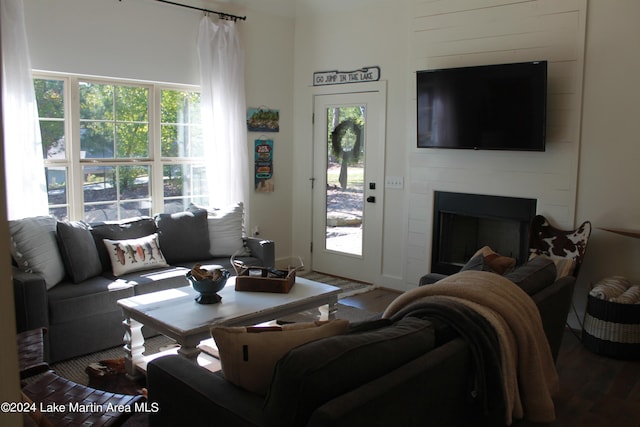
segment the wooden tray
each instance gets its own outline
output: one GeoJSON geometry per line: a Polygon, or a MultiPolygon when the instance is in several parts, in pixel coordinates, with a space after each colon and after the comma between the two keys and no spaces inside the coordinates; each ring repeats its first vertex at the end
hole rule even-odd
{"type": "Polygon", "coordinates": [[[282,293],[288,293],[295,283],[296,269],[290,269],[288,272],[284,270],[275,270],[263,267],[247,266],[239,261],[232,259],[232,264],[236,272],[235,291],[261,292],[282,293]],[[276,273],[282,275],[287,275],[284,277],[277,277],[276,273]]]}

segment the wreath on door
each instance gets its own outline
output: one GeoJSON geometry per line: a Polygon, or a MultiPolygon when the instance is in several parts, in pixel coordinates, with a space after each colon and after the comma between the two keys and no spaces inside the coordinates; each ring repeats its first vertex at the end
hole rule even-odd
{"type": "Polygon", "coordinates": [[[358,162],[362,153],[362,125],[357,122],[353,119],[345,119],[336,126],[331,135],[332,151],[335,157],[341,159],[341,167],[339,177],[341,188],[346,188],[348,182],[347,177],[349,164],[353,164],[358,162]],[[344,146],[343,141],[346,134],[350,129],[355,136],[354,146],[348,149],[344,146]]]}
{"type": "Polygon", "coordinates": [[[357,122],[353,119],[345,119],[339,123],[331,133],[331,139],[332,151],[335,157],[345,160],[347,157],[349,162],[354,163],[358,162],[362,153],[362,125],[357,122]],[[350,150],[346,150],[342,143],[345,135],[350,129],[355,136],[355,141],[353,146],[350,150]]]}

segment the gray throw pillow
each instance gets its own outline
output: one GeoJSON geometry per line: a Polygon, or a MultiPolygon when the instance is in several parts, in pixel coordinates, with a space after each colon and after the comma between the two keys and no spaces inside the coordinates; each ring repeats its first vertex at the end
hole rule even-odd
{"type": "Polygon", "coordinates": [[[487,271],[491,272],[492,270],[485,262],[484,255],[480,254],[473,257],[462,267],[460,271],[487,271]]]}
{"type": "Polygon", "coordinates": [[[65,270],[63,261],[59,251],[56,239],[56,218],[49,216],[39,216],[9,221],[9,228],[11,243],[11,253],[19,269],[26,272],[40,274],[44,279],[48,290],[64,279],[65,275],[65,270]]]}
{"type": "Polygon", "coordinates": [[[195,261],[206,260],[212,258],[209,252],[210,246],[207,219],[207,211],[203,209],[192,212],[182,212],[171,214],[160,214],[156,216],[156,222],[158,231],[160,248],[167,262],[171,264],[188,261],[195,261]]]}
{"type": "Polygon", "coordinates": [[[65,267],[67,273],[74,283],[79,283],[85,280],[96,276],[102,274],[102,266],[92,234],[90,225],[83,221],[58,221],[57,226],[57,238],[60,251],[65,267]]]}
{"type": "Polygon", "coordinates": [[[529,261],[511,272],[504,275],[507,278],[523,289],[529,295],[533,295],[548,286],[555,282],[557,273],[555,263],[550,259],[546,257],[538,256],[529,261]]]}

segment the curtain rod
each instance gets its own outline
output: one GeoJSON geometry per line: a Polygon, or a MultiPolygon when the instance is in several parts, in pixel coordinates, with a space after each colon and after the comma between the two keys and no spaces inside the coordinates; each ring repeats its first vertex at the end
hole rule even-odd
{"type": "Polygon", "coordinates": [[[207,9],[193,6],[179,3],[166,0],[155,0],[162,3],[170,4],[176,6],[183,7],[195,10],[198,10],[207,13],[217,14],[220,18],[225,19],[233,20],[234,22],[238,20],[246,20],[246,16],[239,16],[207,9]]]}
{"type": "MultiPolygon", "coordinates": [[[[225,19],[232,20],[235,22],[238,20],[246,20],[246,16],[239,16],[222,12],[210,10],[205,8],[202,8],[170,1],[166,0],[154,0],[159,2],[181,7],[197,10],[207,13],[217,14],[220,18],[225,19]]],[[[118,0],[121,1],[123,0],[118,0]]]]}

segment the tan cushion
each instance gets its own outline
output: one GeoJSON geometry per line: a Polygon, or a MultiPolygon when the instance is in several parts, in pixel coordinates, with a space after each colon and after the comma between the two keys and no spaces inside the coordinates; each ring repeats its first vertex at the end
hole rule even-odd
{"type": "Polygon", "coordinates": [[[346,333],[350,323],[346,320],[332,320],[327,322],[321,322],[299,323],[281,326],[231,327],[215,327],[211,328],[211,334],[215,341],[220,355],[222,373],[228,381],[246,390],[265,396],[270,385],[274,368],[279,359],[291,349],[300,345],[323,338],[346,333]]]}
{"type": "Polygon", "coordinates": [[[484,246],[484,247],[478,250],[471,258],[472,259],[478,255],[482,255],[486,264],[496,273],[502,275],[513,270],[516,264],[516,259],[514,258],[503,256],[494,251],[488,246],[484,246]]]}

